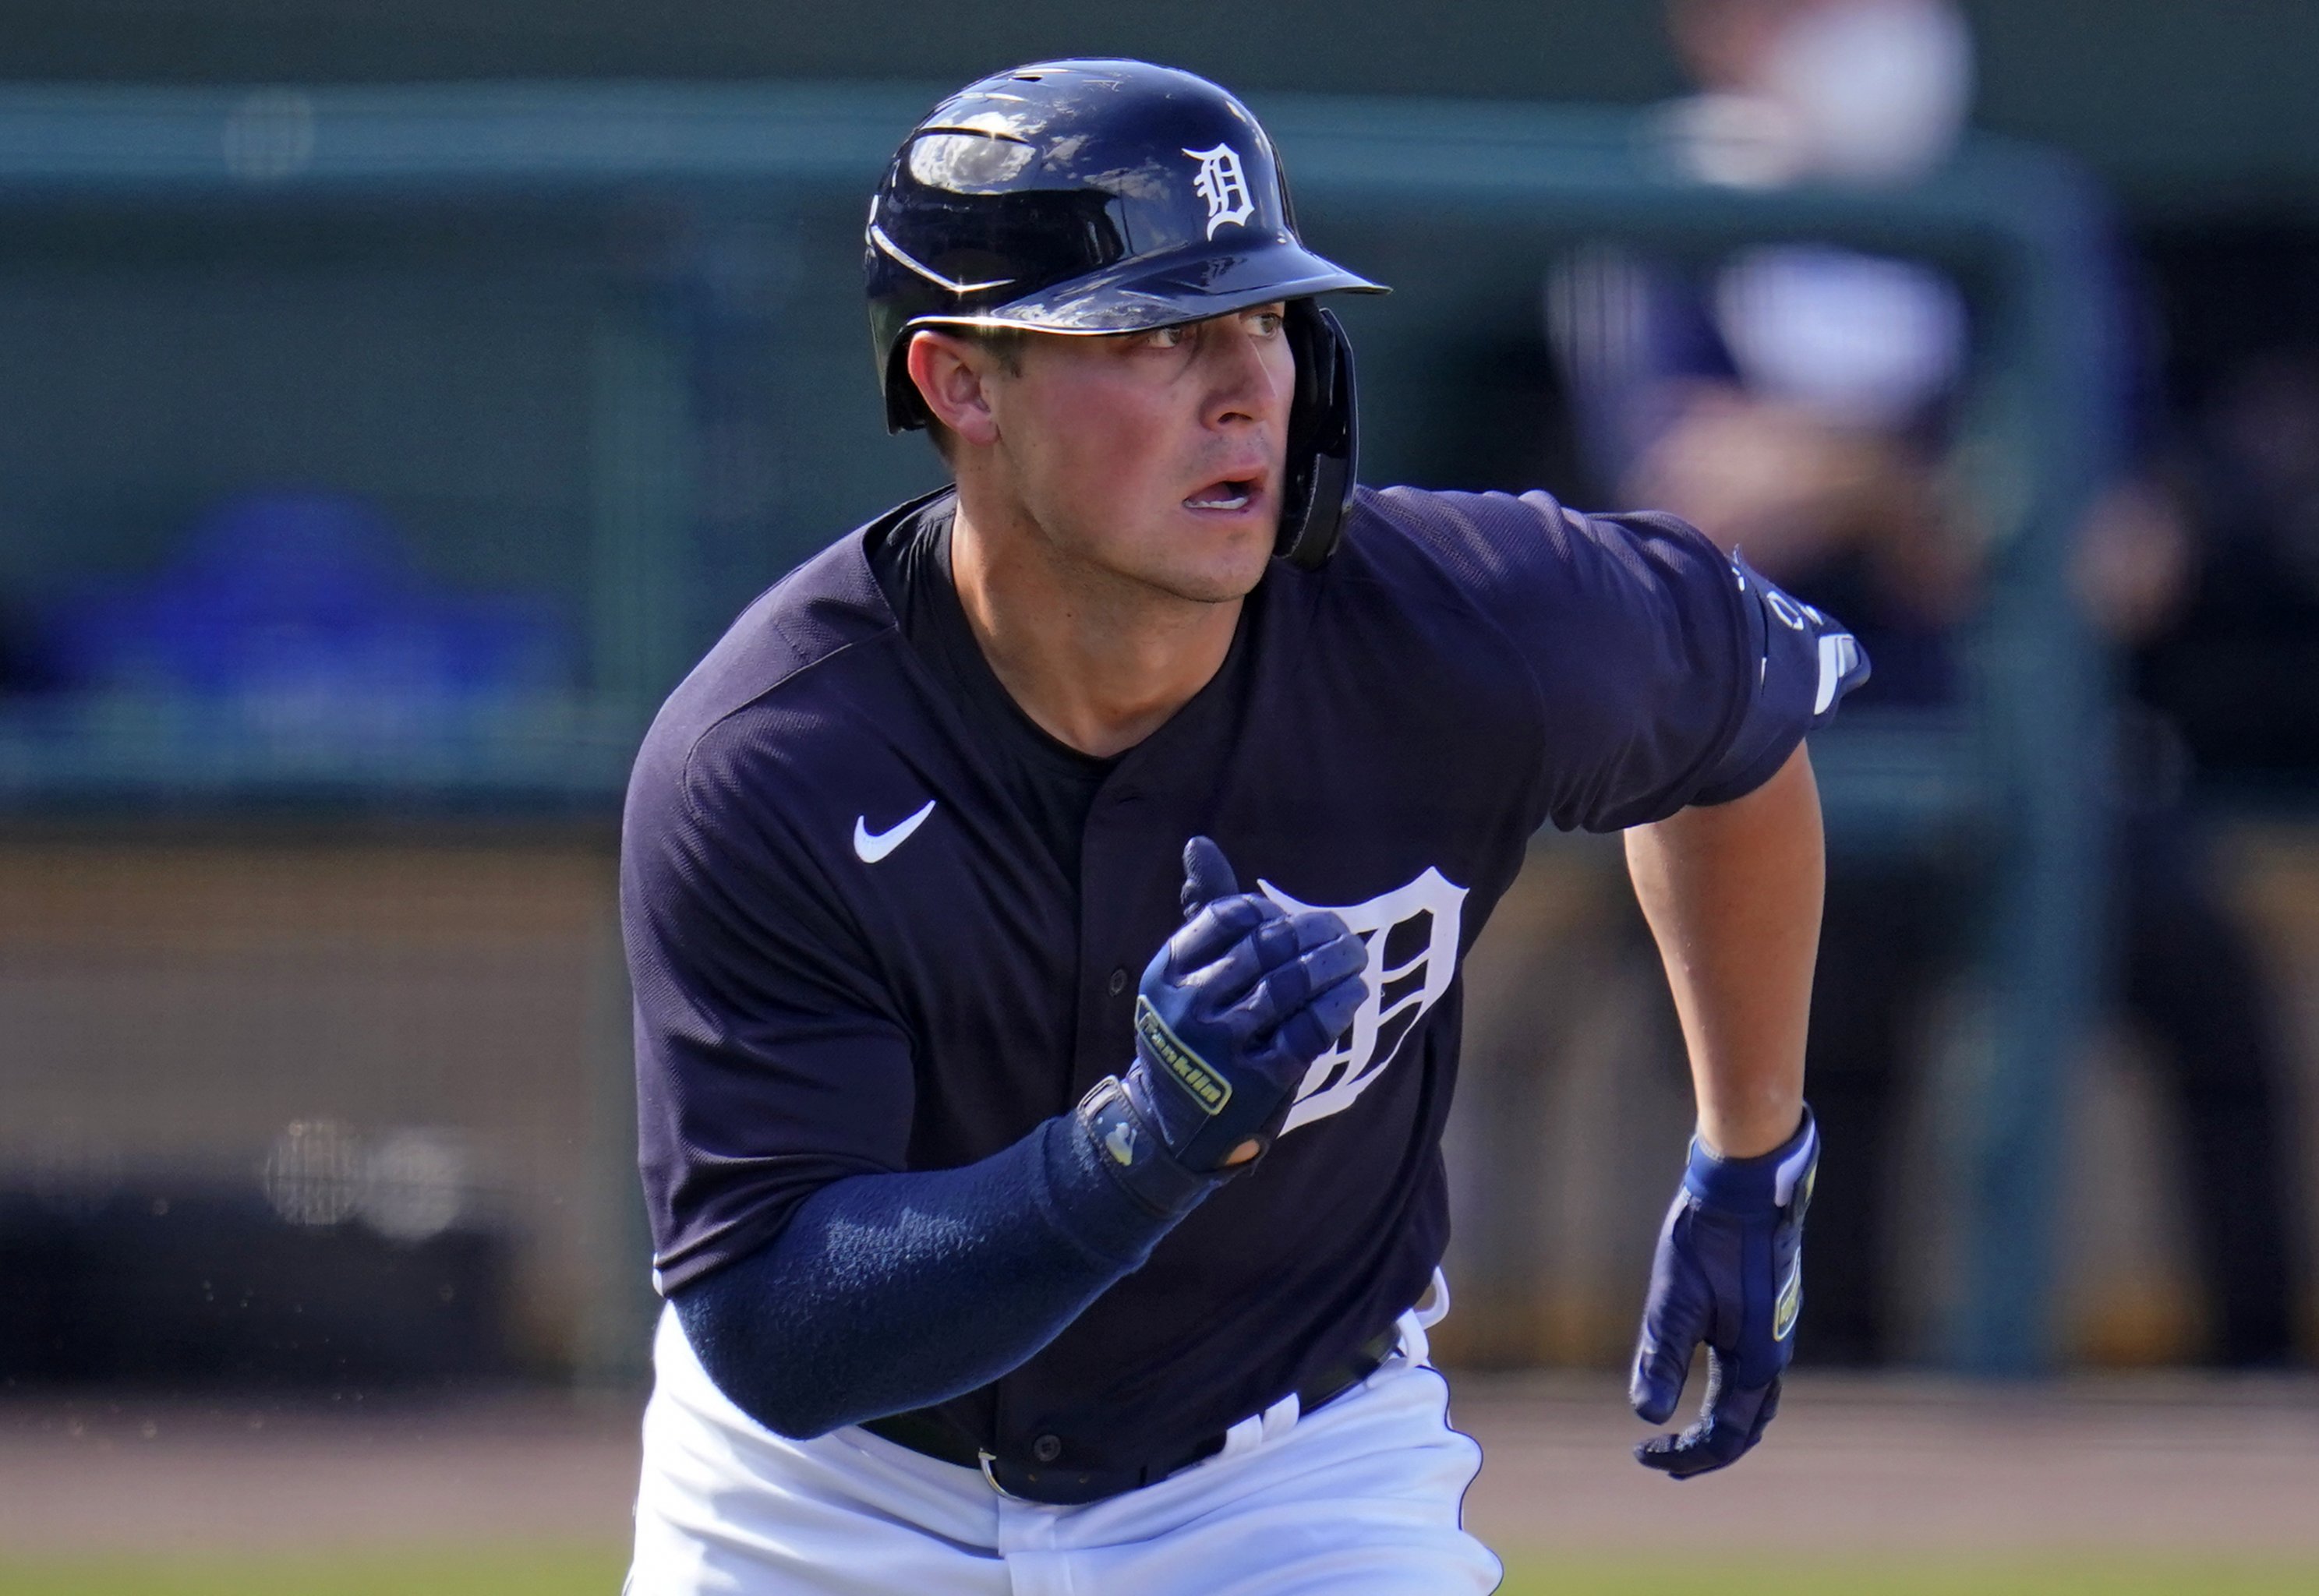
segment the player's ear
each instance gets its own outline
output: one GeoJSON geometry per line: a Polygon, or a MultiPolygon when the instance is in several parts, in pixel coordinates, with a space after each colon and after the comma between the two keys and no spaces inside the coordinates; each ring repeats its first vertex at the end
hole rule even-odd
{"type": "Polygon", "coordinates": [[[996,440],[997,429],[986,383],[996,363],[986,349],[967,339],[934,329],[921,329],[913,335],[906,352],[907,369],[932,417],[968,443],[985,447],[996,440]]]}

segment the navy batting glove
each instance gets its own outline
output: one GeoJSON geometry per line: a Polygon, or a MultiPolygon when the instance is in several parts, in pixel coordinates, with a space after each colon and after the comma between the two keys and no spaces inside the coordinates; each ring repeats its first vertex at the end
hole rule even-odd
{"type": "MultiPolygon", "coordinates": [[[[1145,1133],[1157,1139],[1176,1166],[1206,1179],[1225,1172],[1226,1159],[1245,1142],[1268,1147],[1313,1062],[1333,1045],[1366,997],[1367,946],[1326,909],[1286,913],[1263,895],[1241,893],[1229,863],[1211,839],[1196,836],[1186,848],[1185,925],[1157,951],[1141,978],[1134,1024],[1137,1056],[1120,1085],[1145,1133]]],[[[1129,1140],[1105,1145],[1116,1158],[1129,1140]]]]}
{"type": "Polygon", "coordinates": [[[1800,1239],[1819,1152],[1816,1126],[1807,1107],[1800,1128],[1786,1144],[1761,1157],[1741,1159],[1720,1158],[1694,1137],[1684,1179],[1666,1218],[1658,1241],[1630,1384],[1630,1398],[1636,1412],[1652,1424],[1666,1423],[1680,1402],[1694,1348],[1703,1340],[1709,1348],[1710,1375],[1700,1418],[1681,1434],[1658,1437],[1636,1447],[1638,1461],[1680,1479],[1727,1466],[1755,1444],[1777,1411],[1781,1375],[1791,1361],[1800,1297],[1800,1239]]]}

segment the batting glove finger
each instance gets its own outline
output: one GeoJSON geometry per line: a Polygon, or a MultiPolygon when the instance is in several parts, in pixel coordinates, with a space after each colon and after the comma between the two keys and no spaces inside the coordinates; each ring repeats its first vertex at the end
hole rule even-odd
{"type": "Polygon", "coordinates": [[[1285,911],[1262,896],[1241,894],[1215,900],[1202,906],[1197,913],[1164,944],[1170,979],[1187,980],[1241,946],[1252,933],[1271,923],[1285,919],[1285,911]]]}
{"type": "Polygon", "coordinates": [[[1283,1022],[1262,1053],[1268,1059],[1277,1059],[1277,1069],[1300,1075],[1336,1043],[1368,995],[1368,985],[1359,973],[1351,973],[1331,984],[1283,1022]]]}
{"type": "Polygon", "coordinates": [[[1340,918],[1329,910],[1301,910],[1259,926],[1248,939],[1261,968],[1268,972],[1286,968],[1301,956],[1350,935],[1340,918]]]}
{"type": "MultiPolygon", "coordinates": [[[[1230,945],[1217,951],[1206,965],[1177,974],[1178,984],[1196,994],[1196,1012],[1226,1025],[1237,1040],[1246,1041],[1273,1028],[1280,1016],[1313,988],[1299,984],[1294,970],[1300,957],[1339,939],[1350,937],[1339,917],[1326,911],[1304,911],[1293,916],[1277,911],[1230,945]],[[1252,996],[1262,996],[1276,981],[1286,980],[1294,1000],[1266,1008],[1240,1008],[1252,996]]],[[[1203,911],[1203,916],[1218,914],[1244,899],[1232,899],[1203,911]]]]}
{"type": "Polygon", "coordinates": [[[1722,1360],[1711,1352],[1708,1391],[1701,1417],[1680,1434],[1658,1437],[1637,1446],[1634,1456],[1643,1465],[1680,1480],[1719,1469],[1737,1460],[1759,1441],[1778,1408],[1782,1383],[1775,1377],[1766,1385],[1741,1387],[1726,1382],[1722,1360]]]}
{"type": "Polygon", "coordinates": [[[1180,896],[1181,908],[1187,921],[1204,906],[1217,899],[1239,894],[1236,875],[1219,845],[1206,835],[1196,835],[1187,841],[1183,854],[1185,879],[1180,896]]]}
{"type": "Polygon", "coordinates": [[[1654,1279],[1632,1366],[1629,1394],[1634,1411],[1648,1423],[1665,1423],[1673,1416],[1680,1402],[1695,1349],[1706,1335],[1714,1305],[1704,1286],[1683,1273],[1667,1272],[1654,1279]]]}
{"type": "Polygon", "coordinates": [[[1296,951],[1262,976],[1237,1005],[1232,1016],[1236,1032],[1258,1039],[1278,1029],[1287,1019],[1306,1007],[1315,995],[1367,969],[1367,951],[1364,942],[1346,929],[1337,916],[1324,911],[1291,916],[1295,924],[1276,928],[1295,933],[1296,951]]]}

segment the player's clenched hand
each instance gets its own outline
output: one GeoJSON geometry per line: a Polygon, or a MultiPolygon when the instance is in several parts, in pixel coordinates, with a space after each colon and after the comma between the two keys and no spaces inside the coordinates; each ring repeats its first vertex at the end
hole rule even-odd
{"type": "Polygon", "coordinates": [[[1174,1158],[1187,1169],[1211,1173],[1223,1168],[1245,1142],[1263,1148],[1276,1132],[1310,1066],[1334,1043],[1365,998],[1366,946],[1336,915],[1324,909],[1287,913],[1262,895],[1243,894],[1216,843],[1196,836],[1186,849],[1185,924],[1155,954],[1141,977],[1135,1018],[1137,1059],[1123,1080],[1128,1096],[1174,1158]]]}
{"type": "Polygon", "coordinates": [[[1723,1159],[1695,1139],[1684,1179],[1660,1233],[1630,1385],[1631,1404],[1645,1420],[1664,1424],[1676,1410],[1695,1347],[1705,1341],[1710,1370],[1700,1418],[1681,1434],[1658,1437],[1636,1447],[1638,1461],[1680,1479],[1729,1465],[1755,1445],[1777,1411],[1781,1375],[1792,1355],[1792,1333],[1800,1303],[1800,1235],[1818,1158],[1816,1128],[1808,1109],[1796,1136],[1770,1153],[1746,1159],[1723,1159]]]}

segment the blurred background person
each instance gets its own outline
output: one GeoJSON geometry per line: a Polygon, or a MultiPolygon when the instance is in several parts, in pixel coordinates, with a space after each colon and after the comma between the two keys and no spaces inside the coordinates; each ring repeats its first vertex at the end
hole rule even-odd
{"type": "Polygon", "coordinates": [[[2137,653],[2134,672],[2136,696],[2163,711],[2184,738],[2195,774],[2272,792],[2310,784],[2319,774],[2319,343],[2299,341],[2230,354],[2192,395],[2179,453],[2188,500],[2199,512],[2197,580],[2173,625],[2153,634],[2137,653]]]}
{"type": "MultiPolygon", "coordinates": [[[[1548,325],[1593,472],[1618,501],[1667,505],[1801,597],[1846,618],[1874,662],[1859,708],[1940,716],[1960,699],[1966,627],[1980,600],[1987,531],[1967,376],[1974,336],[1965,293],[1925,262],[1801,241],[1688,259],[1591,246],[1558,266],[1548,283],[1548,325]]],[[[2197,1265],[2213,1312],[2210,1356],[2231,1365],[2276,1365],[2293,1356],[2298,1283],[2287,1229],[2295,1177],[2279,1129],[2287,1099],[2269,996],[2244,932],[2216,894],[2160,719],[2128,712],[2119,741],[2114,967],[2115,999],[2154,1049],[2180,1114],[2197,1265]]],[[[1827,1129],[1807,1359],[1868,1365],[1893,1357],[1890,1188],[1908,1079],[1939,992],[1962,969],[1981,888],[1954,861],[1868,841],[1833,849],[1808,1063],[1811,1099],[1827,1129]]],[[[1973,80],[1964,16],[1947,0],[1671,0],[1668,32],[1701,92],[1663,113],[1672,151],[1710,180],[1748,186],[1800,181],[1902,185],[1936,171],[1963,132],[1973,80]]],[[[2189,531],[2169,489],[2138,476],[2107,494],[2079,532],[2080,592],[2107,636],[2122,647],[2150,643],[2181,612],[2190,575],[2189,531]]],[[[2319,458],[2289,423],[2233,435],[2275,464],[2240,500],[2296,502],[2296,462],[2319,458]]]]}

